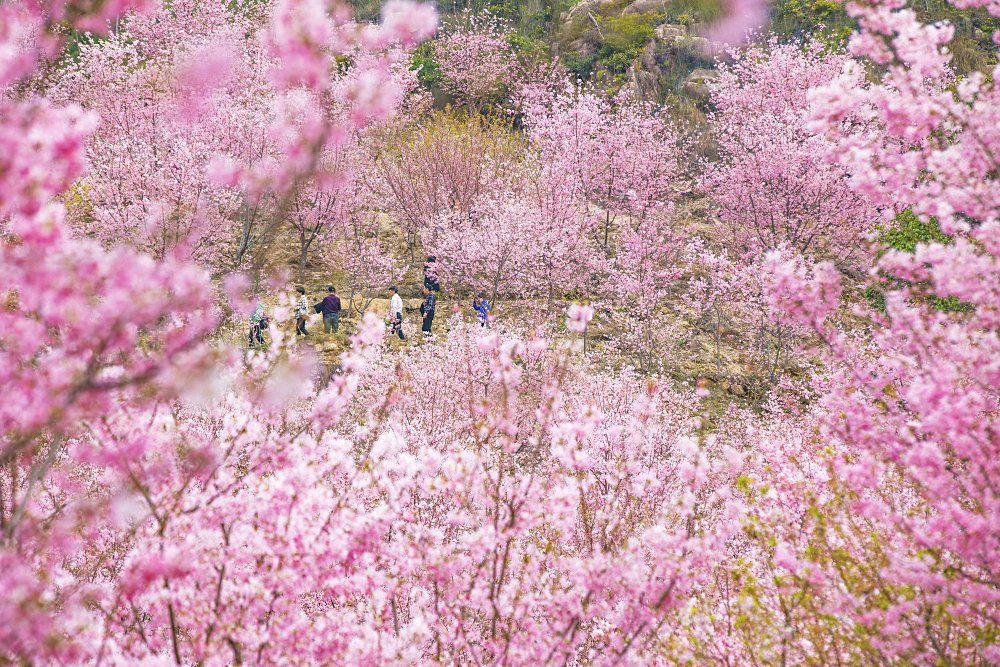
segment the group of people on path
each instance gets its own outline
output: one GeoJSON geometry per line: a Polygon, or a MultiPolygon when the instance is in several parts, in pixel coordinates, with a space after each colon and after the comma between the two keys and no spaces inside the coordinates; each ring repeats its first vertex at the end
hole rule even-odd
{"type": "MultiPolygon", "coordinates": [[[[313,306],[314,311],[323,315],[324,333],[339,332],[339,318],[342,307],[334,286],[330,285],[327,289],[328,293],[324,299],[313,306]]],[[[296,306],[296,335],[308,335],[306,324],[308,320],[308,301],[305,295],[305,290],[302,286],[295,288],[299,296],[296,306]]]]}
{"type": "MultiPolygon", "coordinates": [[[[432,328],[437,302],[437,293],[440,289],[435,267],[436,257],[430,256],[424,267],[424,298],[420,306],[420,311],[422,318],[422,332],[426,340],[433,338],[432,328]]],[[[312,306],[315,312],[323,314],[324,333],[338,333],[342,306],[335,287],[331,285],[327,288],[327,295],[319,302],[312,306]]],[[[403,320],[403,303],[397,288],[394,286],[389,289],[390,301],[387,323],[390,329],[390,334],[397,334],[400,340],[405,340],[402,326],[403,320]]],[[[306,325],[308,321],[309,304],[304,287],[300,286],[295,290],[298,295],[295,307],[296,327],[296,336],[307,336],[306,325]]],[[[251,317],[249,343],[263,345],[263,333],[267,328],[269,320],[264,311],[263,304],[259,303],[251,317]]],[[[483,294],[473,298],[473,307],[476,312],[480,326],[486,327],[491,307],[483,294]]]]}
{"type": "MultiPolygon", "coordinates": [[[[390,334],[397,334],[401,341],[406,339],[402,329],[403,313],[403,303],[396,287],[392,286],[390,290],[390,305],[387,320],[390,327],[390,334]]],[[[437,295],[425,282],[424,289],[424,299],[420,307],[422,318],[422,333],[426,339],[433,338],[432,326],[436,308],[437,295]]]]}
{"type": "MultiPolygon", "coordinates": [[[[422,332],[426,340],[433,338],[432,327],[436,309],[437,299],[437,293],[440,289],[436,268],[436,257],[430,255],[424,266],[424,279],[423,283],[424,299],[420,307],[420,311],[422,318],[422,332]]],[[[390,333],[398,336],[400,340],[406,340],[402,329],[403,313],[403,303],[396,286],[392,286],[389,291],[390,295],[390,304],[387,316],[387,322],[390,328],[390,333]]],[[[488,320],[491,306],[483,294],[473,299],[473,306],[476,311],[480,326],[486,327],[488,320]]]]}

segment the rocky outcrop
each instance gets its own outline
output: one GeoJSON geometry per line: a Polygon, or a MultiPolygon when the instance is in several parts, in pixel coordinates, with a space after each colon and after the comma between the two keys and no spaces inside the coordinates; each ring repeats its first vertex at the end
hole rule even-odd
{"type": "Polygon", "coordinates": [[[658,46],[655,40],[651,40],[646,46],[640,57],[640,65],[645,69],[655,74],[660,75],[662,71],[659,65],[657,57],[657,52],[658,46]]]}
{"type": "Polygon", "coordinates": [[[666,13],[667,8],[665,0],[636,0],[623,9],[623,15],[656,13],[661,14],[666,13]]]}
{"type": "MultiPolygon", "coordinates": [[[[664,24],[655,27],[653,36],[626,74],[626,86],[636,98],[655,103],[661,102],[668,89],[677,90],[686,97],[699,102],[709,99],[715,89],[718,75],[708,67],[714,58],[724,54],[724,45],[690,33],[686,25],[678,24],[664,24]],[[703,67],[687,76],[688,68],[702,62],[703,67]]],[[[597,25],[600,16],[608,16],[613,7],[612,0],[582,0],[561,15],[567,25],[564,33],[570,42],[564,46],[577,57],[592,64],[594,78],[601,81],[603,63],[595,62],[605,42],[602,27],[597,25]]],[[[632,0],[621,12],[622,16],[631,15],[636,16],[667,13],[666,0],[632,0]]]]}
{"type": "Polygon", "coordinates": [[[696,69],[688,75],[683,84],[681,90],[684,95],[693,99],[707,99],[714,92],[718,89],[719,74],[716,70],[706,69],[696,69]]]}
{"type": "Polygon", "coordinates": [[[598,11],[602,4],[609,0],[581,0],[577,4],[562,14],[560,18],[567,23],[573,23],[590,20],[589,15],[598,11]]]}
{"type": "Polygon", "coordinates": [[[665,73],[660,66],[657,57],[658,44],[656,40],[652,40],[646,46],[636,66],[633,66],[630,73],[629,86],[633,95],[638,99],[653,102],[659,101],[664,91],[663,82],[665,73]]]}
{"type": "Polygon", "coordinates": [[[713,58],[724,55],[726,50],[726,45],[720,42],[711,41],[704,37],[683,35],[678,37],[674,38],[674,43],[690,52],[713,58]]]}
{"type": "Polygon", "coordinates": [[[654,102],[658,101],[662,95],[663,91],[662,81],[658,76],[646,70],[635,66],[630,70],[629,87],[634,97],[642,100],[654,102]]]}
{"type": "Polygon", "coordinates": [[[602,40],[599,33],[594,29],[590,29],[585,32],[578,38],[569,44],[569,48],[578,53],[584,58],[591,58],[596,56],[602,44],[602,40]]]}
{"type": "Polygon", "coordinates": [[[656,27],[655,31],[656,39],[661,41],[670,43],[674,42],[677,38],[687,36],[687,27],[683,25],[668,24],[664,24],[656,27]]]}

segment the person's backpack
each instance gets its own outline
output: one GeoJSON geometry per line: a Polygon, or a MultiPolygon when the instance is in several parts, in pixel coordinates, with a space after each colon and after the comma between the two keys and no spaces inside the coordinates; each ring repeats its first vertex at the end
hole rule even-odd
{"type": "Polygon", "coordinates": [[[322,310],[323,301],[316,303],[313,307],[313,308],[316,313],[320,313],[322,310]]]}

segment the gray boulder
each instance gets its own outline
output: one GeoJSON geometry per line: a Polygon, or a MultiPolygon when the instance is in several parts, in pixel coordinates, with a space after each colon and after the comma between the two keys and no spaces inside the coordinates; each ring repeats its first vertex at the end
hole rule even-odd
{"type": "Polygon", "coordinates": [[[578,38],[569,44],[569,48],[577,52],[585,58],[590,58],[596,56],[602,44],[602,41],[598,32],[591,28],[578,38]]]}
{"type": "Polygon", "coordinates": [[[687,27],[683,25],[664,24],[657,27],[655,33],[657,39],[668,43],[672,43],[679,37],[687,36],[687,27]]]}
{"type": "Polygon", "coordinates": [[[633,66],[630,71],[629,81],[628,85],[631,92],[636,99],[652,102],[660,101],[663,91],[662,81],[659,76],[638,67],[633,66]]]}
{"type": "Polygon", "coordinates": [[[680,48],[692,53],[696,53],[704,56],[713,57],[724,56],[726,47],[724,43],[711,41],[704,37],[682,35],[674,38],[674,43],[680,48]]]}
{"type": "Polygon", "coordinates": [[[690,73],[682,85],[681,91],[686,96],[693,99],[705,99],[718,89],[719,74],[716,70],[704,69],[699,68],[690,73]]]}
{"type": "Polygon", "coordinates": [[[640,63],[642,68],[647,71],[658,77],[663,76],[663,71],[659,64],[657,57],[657,46],[655,40],[649,42],[644,49],[640,57],[640,63]]]}
{"type": "Polygon", "coordinates": [[[581,0],[570,9],[566,15],[566,21],[571,23],[580,20],[588,19],[588,13],[597,10],[604,0],[581,0]]]}
{"type": "Polygon", "coordinates": [[[665,0],[636,0],[623,9],[623,15],[657,13],[661,14],[666,13],[666,4],[665,0]]]}

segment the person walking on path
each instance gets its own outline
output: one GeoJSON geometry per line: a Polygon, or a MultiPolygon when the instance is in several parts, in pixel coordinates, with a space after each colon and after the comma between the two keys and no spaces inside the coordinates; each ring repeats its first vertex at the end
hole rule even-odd
{"type": "Polygon", "coordinates": [[[474,308],[477,313],[480,326],[486,327],[490,310],[490,303],[486,300],[485,295],[481,295],[477,298],[474,298],[473,305],[474,308]]]}
{"type": "Polygon", "coordinates": [[[323,315],[324,332],[328,333],[332,332],[337,333],[339,329],[339,316],[341,309],[341,302],[339,298],[336,294],[336,290],[334,286],[329,286],[327,295],[321,303],[321,308],[323,315]]]}
{"type": "Polygon", "coordinates": [[[390,288],[391,297],[390,304],[390,312],[389,314],[391,325],[390,333],[396,333],[401,340],[406,340],[402,330],[402,314],[403,306],[401,297],[398,294],[398,289],[394,286],[390,288]]]}
{"type": "Polygon", "coordinates": [[[426,339],[432,337],[431,329],[436,306],[436,297],[435,292],[428,286],[424,285],[425,299],[421,307],[421,312],[423,316],[423,320],[422,331],[426,339]]]}
{"type": "Polygon", "coordinates": [[[296,305],[296,335],[308,335],[306,327],[308,308],[308,302],[305,295],[305,289],[301,286],[296,288],[296,292],[300,295],[296,305]]]}

